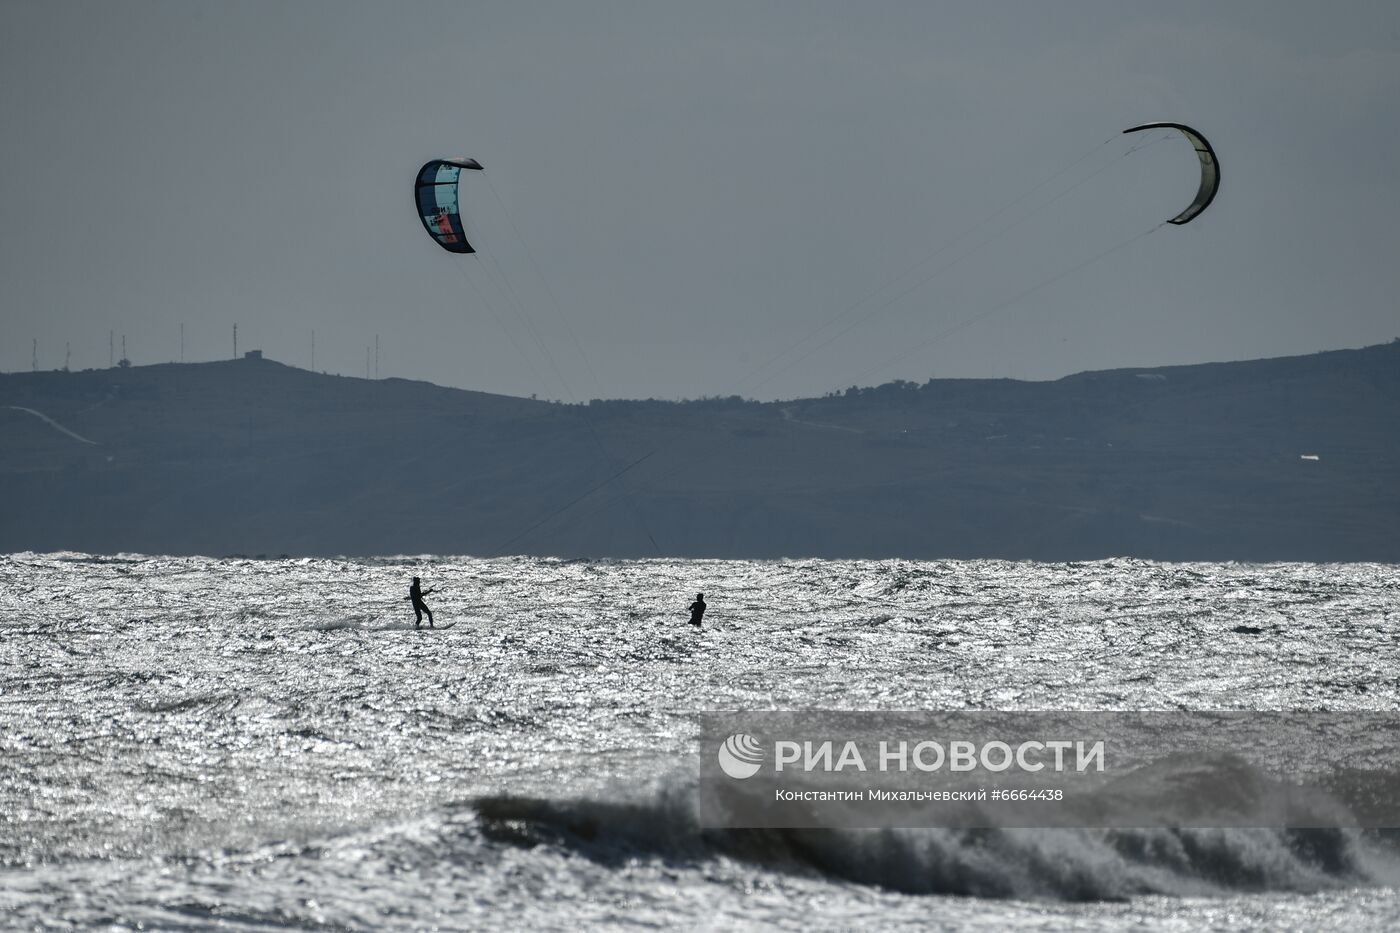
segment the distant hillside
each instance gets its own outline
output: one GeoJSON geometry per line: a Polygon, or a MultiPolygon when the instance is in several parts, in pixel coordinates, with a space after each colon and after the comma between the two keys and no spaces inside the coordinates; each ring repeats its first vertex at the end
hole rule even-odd
{"type": "Polygon", "coordinates": [[[1400,342],[1365,349],[1250,362],[1083,373],[1052,382],[953,380],[892,384],[820,398],[777,403],[614,401],[571,406],[445,388],[397,379],[377,381],[321,375],[262,360],[0,375],[0,550],[253,554],[532,553],[570,556],[823,557],[990,557],[1062,560],[1128,555],[1164,559],[1400,561],[1400,342]]]}

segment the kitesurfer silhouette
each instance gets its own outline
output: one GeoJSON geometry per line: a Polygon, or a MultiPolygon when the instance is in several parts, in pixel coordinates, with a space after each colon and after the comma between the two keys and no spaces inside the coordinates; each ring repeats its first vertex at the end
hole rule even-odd
{"type": "Polygon", "coordinates": [[[415,628],[420,628],[423,614],[427,614],[430,628],[434,627],[433,616],[431,611],[423,600],[423,596],[434,593],[436,588],[430,588],[425,592],[421,590],[419,577],[414,576],[408,595],[415,613],[415,628]]]}
{"type": "Polygon", "coordinates": [[[689,608],[691,613],[690,624],[698,627],[701,625],[703,616],[706,609],[706,604],[703,598],[703,593],[698,593],[695,602],[691,604],[689,608]]]}

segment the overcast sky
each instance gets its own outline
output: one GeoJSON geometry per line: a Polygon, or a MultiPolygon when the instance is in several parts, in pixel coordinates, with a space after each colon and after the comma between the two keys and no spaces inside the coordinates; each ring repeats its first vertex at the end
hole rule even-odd
{"type": "Polygon", "coordinates": [[[1386,342],[1400,331],[1400,4],[1378,3],[868,2],[263,2],[2,0],[0,33],[0,370],[29,370],[34,338],[42,368],[107,366],[111,331],[135,365],[180,359],[191,361],[230,357],[235,322],[240,346],[294,365],[315,369],[364,376],[366,351],[380,337],[379,374],[544,398],[814,395],[851,385],[935,376],[1051,378],[1086,369],[1256,358],[1386,342]],[[480,159],[487,171],[464,179],[462,195],[479,255],[448,255],[426,236],[412,207],[411,180],[426,159],[462,154],[480,159]],[[1190,225],[1153,228],[1192,200],[1199,170],[1185,139],[1119,135],[1129,125],[1166,119],[1195,125],[1213,141],[1224,178],[1216,203],[1190,225]]]}

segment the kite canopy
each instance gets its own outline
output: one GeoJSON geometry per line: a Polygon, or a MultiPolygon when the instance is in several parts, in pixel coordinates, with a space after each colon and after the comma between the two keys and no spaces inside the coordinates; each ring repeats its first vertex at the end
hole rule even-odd
{"type": "Polygon", "coordinates": [[[1199,189],[1193,201],[1185,210],[1167,222],[1179,225],[1188,223],[1206,209],[1217,193],[1220,182],[1220,166],[1213,148],[1203,135],[1191,127],[1176,122],[1155,122],[1124,129],[1124,134],[1153,129],[1175,129],[1181,132],[1194,147],[1201,165],[1201,176],[1199,189]]]}
{"type": "Polygon", "coordinates": [[[419,170],[414,188],[415,200],[420,217],[427,231],[439,245],[450,252],[464,254],[476,252],[466,238],[460,214],[458,180],[463,169],[480,171],[484,168],[473,158],[431,160],[419,170]]]}

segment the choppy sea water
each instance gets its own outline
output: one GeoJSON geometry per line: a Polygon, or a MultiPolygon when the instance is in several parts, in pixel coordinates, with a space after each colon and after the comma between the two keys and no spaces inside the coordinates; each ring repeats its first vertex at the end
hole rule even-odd
{"type": "Polygon", "coordinates": [[[696,711],[712,709],[1395,709],[1400,688],[1400,566],[852,561],[578,561],[442,558],[256,560],[62,554],[0,556],[0,926],[27,929],[382,930],[674,926],[694,928],[1163,929],[1400,929],[1400,861],[1389,836],[1357,832],[1304,836],[1271,830],[895,831],[717,833],[695,823],[696,711]],[[428,599],[445,631],[415,630],[404,594],[413,574],[441,591],[428,599]],[[685,608],[698,590],[711,606],[701,631],[687,625],[685,608]]]}

